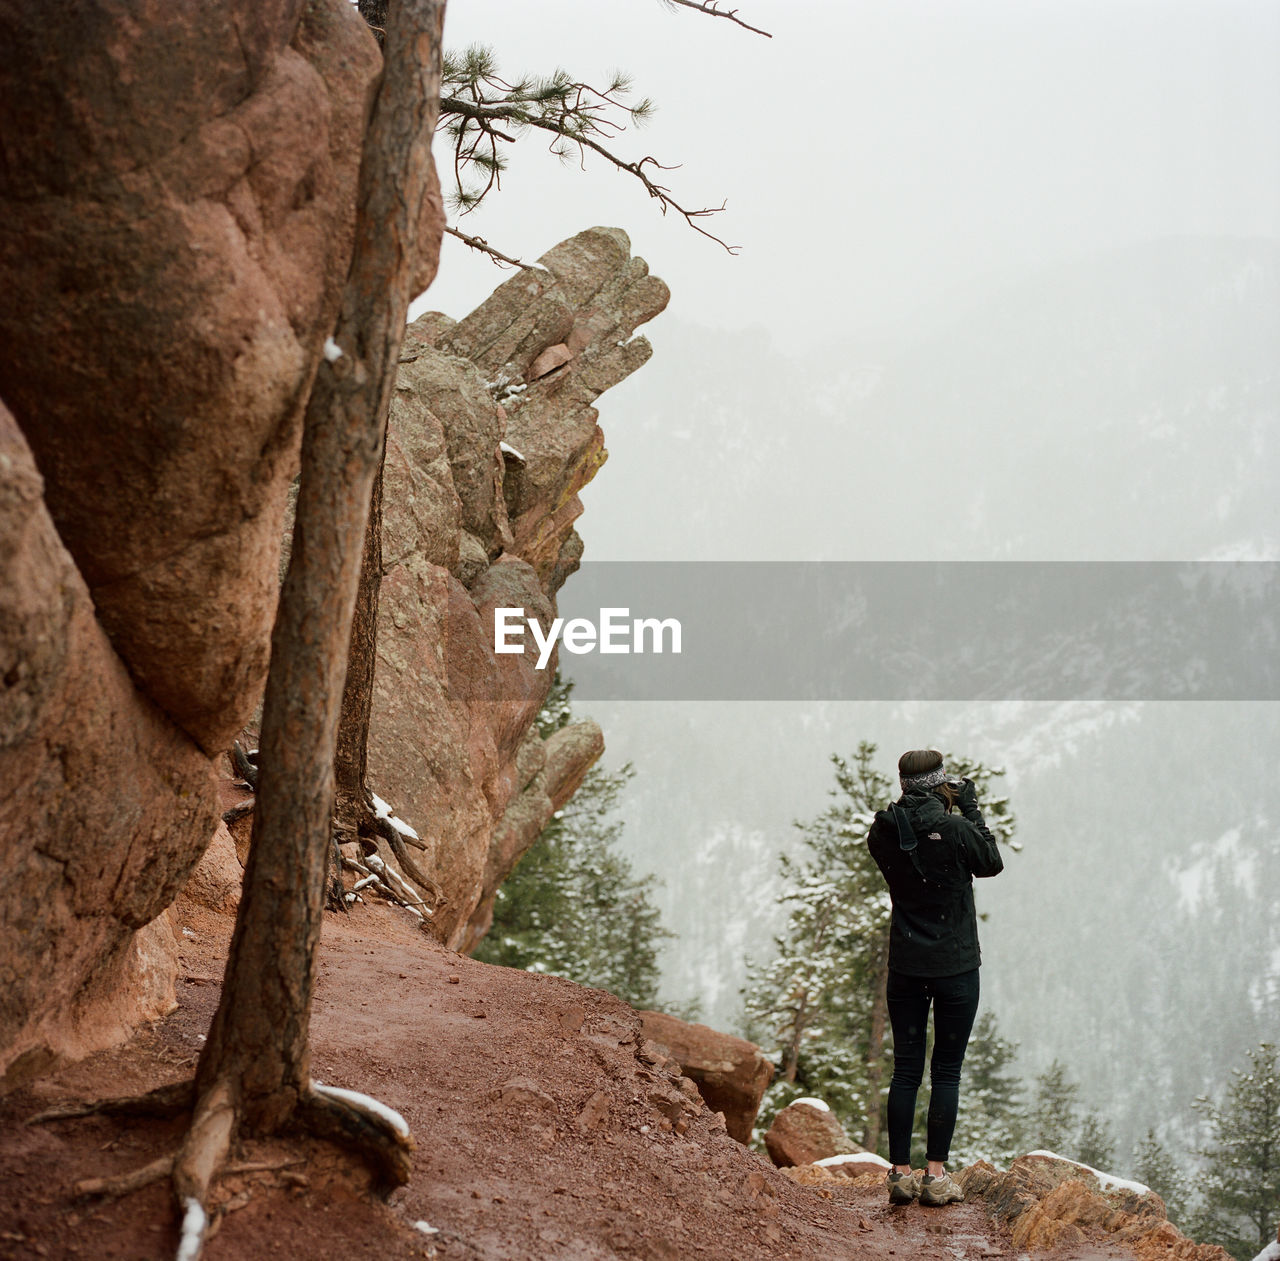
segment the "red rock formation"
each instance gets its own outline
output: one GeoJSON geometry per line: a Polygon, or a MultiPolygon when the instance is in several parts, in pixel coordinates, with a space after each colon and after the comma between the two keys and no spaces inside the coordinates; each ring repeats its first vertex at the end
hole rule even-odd
{"type": "Polygon", "coordinates": [[[174,963],[165,953],[164,924],[132,940],[173,898],[211,837],[216,819],[210,759],[251,714],[265,674],[285,492],[295,467],[299,417],[345,275],[367,91],[379,60],[371,35],[345,0],[196,0],[184,5],[98,0],[88,8],[38,7],[0,2],[0,114],[5,120],[0,179],[0,270],[7,284],[0,308],[0,395],[11,411],[0,416],[0,680],[0,1068],[94,1045],[165,1005],[174,963]]]}
{"type": "Polygon", "coordinates": [[[218,819],[208,759],[153,705],[138,692],[95,617],[91,596],[53,526],[30,452],[7,409],[0,408],[0,806],[0,1073],[26,1055],[31,1066],[109,1041],[132,1022],[160,1014],[173,999],[172,932],[165,921],[134,946],[134,932],[157,917],[175,897],[218,819]]]}
{"type": "Polygon", "coordinates": [[[689,1023],[661,1012],[641,1011],[640,1016],[644,1035],[679,1065],[684,1075],[691,1079],[709,1108],[724,1115],[727,1133],[741,1143],[749,1143],[762,1096],[773,1076],[774,1067],[753,1043],[695,1023],[689,1023]]]}
{"type": "Polygon", "coordinates": [[[493,610],[520,606],[546,626],[555,615],[555,594],[580,557],[583,545],[572,525],[582,509],[576,494],[604,462],[603,439],[592,403],[601,392],[643,364],[652,352],[634,328],[663,309],[669,292],[630,251],[626,234],[596,227],[548,251],[537,270],[519,272],[460,324],[438,314],[425,315],[408,329],[391,417],[384,485],[384,560],[369,758],[371,784],[421,836],[428,850],[414,859],[445,891],[432,928],[449,945],[470,951],[489,929],[495,891],[603,750],[603,735],[593,722],[575,723],[543,743],[533,724],[552,683],[556,661],[537,671],[535,654],[494,654],[493,610]]]}
{"type": "Polygon", "coordinates": [[[100,621],[142,691],[211,755],[226,747],[253,710],[265,676],[284,498],[295,469],[300,415],[345,276],[367,89],[379,61],[372,35],[343,0],[198,0],[180,5],[97,0],[92,16],[7,2],[0,10],[0,115],[5,118],[4,162],[0,166],[0,264],[7,290],[0,312],[0,393],[32,445],[59,533],[89,586],[100,621]]]}
{"type": "MultiPolygon", "coordinates": [[[[125,969],[144,960],[131,936],[170,902],[215,831],[211,762],[252,714],[265,675],[287,488],[296,467],[299,419],[346,273],[360,143],[378,57],[373,39],[347,0],[199,0],[183,5],[94,0],[91,18],[0,0],[0,265],[7,287],[0,313],[0,396],[13,414],[4,413],[0,778],[7,791],[0,809],[0,1071],[21,1055],[90,1044],[92,997],[123,993],[125,969]]],[[[493,655],[491,612],[500,603],[551,616],[556,589],[578,562],[577,493],[605,458],[592,400],[648,358],[648,343],[630,336],[668,297],[617,230],[596,229],[558,247],[457,326],[439,316],[420,321],[404,347],[405,373],[392,417],[382,643],[370,760],[375,784],[430,842],[430,866],[447,893],[437,929],[450,944],[474,943],[487,925],[492,891],[600,752],[599,730],[578,726],[538,753],[527,736],[553,677],[526,657],[493,655]]],[[[154,1003],[136,996],[116,1013],[123,1022],[165,1005],[162,925],[145,937],[154,1003]]]]}
{"type": "Polygon", "coordinates": [[[779,1111],[765,1137],[766,1149],[775,1166],[797,1166],[810,1164],[834,1156],[855,1153],[864,1150],[851,1141],[839,1121],[829,1109],[819,1107],[805,1100],[798,1100],[779,1111]]]}

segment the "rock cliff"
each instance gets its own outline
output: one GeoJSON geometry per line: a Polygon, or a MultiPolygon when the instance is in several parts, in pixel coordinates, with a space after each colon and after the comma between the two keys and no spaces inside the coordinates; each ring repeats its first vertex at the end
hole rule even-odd
{"type": "MultiPolygon", "coordinates": [[[[32,1073],[54,1053],[85,1051],[171,1004],[175,957],[165,911],[213,837],[219,809],[213,762],[253,713],[265,679],[288,486],[295,475],[301,414],[348,267],[360,146],[379,58],[373,37],[346,0],[198,0],[180,7],[99,0],[92,21],[67,21],[48,39],[49,14],[0,0],[0,269],[8,286],[0,312],[0,1000],[0,1072],[32,1073]]],[[[461,322],[424,316],[405,342],[387,457],[384,586],[370,765],[374,784],[426,838],[428,866],[444,892],[435,929],[454,948],[470,948],[489,926],[494,891],[604,747],[598,727],[581,722],[542,742],[532,727],[555,670],[493,652],[492,608],[517,604],[545,620],[581,553],[578,492],[606,458],[593,400],[650,356],[635,328],[665,307],[668,294],[617,229],[592,229],[553,249],[461,322]]],[[[215,896],[234,898],[222,869],[215,896]]]]}
{"type": "Polygon", "coordinates": [[[198,0],[179,6],[100,0],[87,17],[0,3],[0,270],[6,281],[0,333],[0,637],[0,1071],[94,1043],[172,1000],[173,960],[163,921],[138,942],[134,932],[164,911],[208,842],[217,819],[210,759],[253,712],[266,670],[284,497],[296,467],[300,415],[347,267],[361,139],[378,53],[370,32],[343,0],[198,0]]]}
{"type": "Polygon", "coordinates": [[[416,829],[429,848],[420,865],[445,891],[433,925],[441,939],[457,949],[473,949],[490,926],[495,891],[603,750],[603,735],[593,722],[575,723],[543,742],[533,723],[552,683],[555,661],[537,671],[533,654],[494,654],[493,609],[522,606],[545,626],[555,614],[555,594],[583,553],[574,522],[583,510],[577,493],[599,470],[606,456],[594,399],[648,360],[651,347],[634,329],[664,309],[669,295],[619,229],[593,228],[562,243],[504,284],[475,311],[457,324],[437,313],[421,317],[408,330],[391,417],[384,480],[383,575],[369,757],[371,784],[416,829]]]}

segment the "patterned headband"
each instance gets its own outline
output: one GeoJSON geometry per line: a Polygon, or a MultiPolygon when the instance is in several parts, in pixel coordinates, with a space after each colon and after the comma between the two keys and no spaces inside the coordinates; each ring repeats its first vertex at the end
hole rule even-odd
{"type": "Polygon", "coordinates": [[[900,784],[904,791],[916,788],[933,788],[945,782],[948,777],[944,764],[940,764],[937,768],[927,772],[910,776],[900,776],[900,784]]]}

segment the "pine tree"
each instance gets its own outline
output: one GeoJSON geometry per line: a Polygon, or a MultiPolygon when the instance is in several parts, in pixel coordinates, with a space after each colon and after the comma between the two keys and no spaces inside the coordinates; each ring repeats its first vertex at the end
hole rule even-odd
{"type": "Polygon", "coordinates": [[[1076,1159],[1101,1171],[1110,1171],[1115,1161],[1115,1136],[1110,1122],[1100,1113],[1091,1111],[1083,1118],[1076,1147],[1076,1159]]]}
{"type": "Polygon", "coordinates": [[[1063,1156],[1075,1147],[1071,1137],[1077,1132],[1078,1119],[1076,1102],[1080,1087],[1069,1079],[1064,1065],[1055,1058],[1049,1068],[1035,1077],[1035,1092],[1027,1111],[1025,1129],[1027,1141],[1038,1149],[1051,1151],[1063,1156]]]}
{"type": "MultiPolygon", "coordinates": [[[[793,1098],[809,1093],[825,1100],[852,1135],[872,1150],[879,1145],[891,1059],[885,993],[891,906],[887,886],[865,843],[875,813],[896,798],[894,781],[874,767],[877,745],[863,740],[852,759],[832,754],[836,782],[829,806],[814,819],[795,823],[804,840],[800,856],[779,855],[780,874],[785,890],[778,902],[791,908],[786,928],[774,941],[777,954],[767,966],[748,962],[749,984],[743,991],[748,1036],[774,1050],[780,1068],[760,1110],[762,1126],[793,1098]]],[[[1007,799],[990,793],[991,780],[1003,771],[947,755],[946,766],[975,781],[989,827],[998,840],[1009,842],[1016,825],[1007,799]]]]}
{"type": "MultiPolygon", "coordinates": [[[[814,820],[795,823],[805,839],[803,857],[780,854],[778,869],[786,890],[778,900],[792,909],[784,933],[775,938],[776,957],[761,970],[749,963],[750,982],[744,993],[749,1033],[776,1050],[780,1069],[762,1108],[762,1123],[793,1098],[807,1093],[823,1098],[851,1132],[863,1136],[871,1109],[879,1110],[879,1096],[869,1088],[868,1072],[876,998],[882,984],[890,908],[888,892],[864,841],[875,811],[889,802],[892,782],[872,765],[876,746],[864,740],[852,761],[832,754],[836,778],[832,803],[814,820]]],[[[877,1057],[883,1060],[883,1030],[877,1057]]]]}
{"type": "Polygon", "coordinates": [[[1204,1097],[1195,1104],[1208,1123],[1210,1142],[1199,1154],[1208,1162],[1201,1180],[1204,1201],[1197,1228],[1211,1241],[1218,1243],[1237,1258],[1246,1261],[1273,1239],[1280,1212],[1280,1073],[1275,1045],[1266,1043],[1248,1052],[1248,1067],[1234,1070],[1223,1106],[1204,1097]]]}
{"type": "Polygon", "coordinates": [[[981,1159],[1004,1167],[1023,1151],[1022,1083],[1010,1067],[1017,1054],[1018,1044],[999,1035],[995,1015],[988,1011],[981,1014],[974,1027],[965,1060],[961,1107],[952,1147],[953,1158],[963,1165],[981,1159]]]}
{"type": "Polygon", "coordinates": [[[1176,1225],[1183,1220],[1188,1192],[1186,1180],[1176,1161],[1157,1137],[1154,1129],[1148,1129],[1146,1136],[1134,1150],[1133,1167],[1134,1177],[1161,1197],[1165,1204],[1167,1216],[1176,1225]]]}
{"type": "MultiPolygon", "coordinates": [[[[496,894],[492,928],[473,954],[490,963],[565,976],[579,983],[607,990],[635,1007],[648,1008],[657,1005],[660,943],[673,935],[663,927],[651,897],[658,882],[652,876],[636,878],[627,859],[616,851],[624,824],[615,816],[619,794],[635,773],[629,763],[613,774],[593,767],[570,802],[549,823],[496,894]]],[[[543,738],[572,721],[570,698],[572,685],[557,678],[537,720],[543,738]]]]}

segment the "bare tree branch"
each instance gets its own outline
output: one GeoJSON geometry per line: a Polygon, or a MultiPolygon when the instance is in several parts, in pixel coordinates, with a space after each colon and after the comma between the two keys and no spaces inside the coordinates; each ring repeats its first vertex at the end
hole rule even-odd
{"type": "MultiPolygon", "coordinates": [[[[545,131],[565,142],[577,145],[581,155],[587,148],[600,155],[616,168],[637,178],[652,198],[659,201],[663,215],[669,207],[679,213],[694,230],[714,241],[731,254],[737,254],[741,247],[731,245],[698,224],[695,220],[723,211],[726,205],[689,210],[672,197],[669,189],[650,178],[645,168],[651,166],[656,170],[672,170],[676,167],[663,166],[651,155],[629,163],[588,133],[592,130],[600,131],[597,118],[589,118],[583,126],[582,113],[601,109],[595,103],[567,106],[561,115],[548,118],[533,112],[525,101],[518,98],[501,100],[468,100],[454,96],[441,99],[441,114],[475,122],[481,131],[496,135],[491,124],[496,120],[545,131]],[[568,115],[579,115],[577,126],[571,128],[566,125],[568,115]]],[[[474,198],[473,205],[482,200],[496,180],[496,165],[492,170],[489,185],[474,198]]],[[[465,120],[456,133],[456,153],[460,152],[466,133],[465,120]]],[[[609,100],[608,94],[581,84],[573,84],[573,89],[593,92],[602,99],[609,100]]],[[[455,167],[465,164],[465,157],[455,167]]]]}
{"type": "Polygon", "coordinates": [[[453,227],[447,225],[444,229],[445,233],[458,239],[471,248],[480,252],[490,255],[496,265],[509,265],[532,271],[539,270],[505,254],[490,245],[482,238],[468,235],[453,227]]]}
{"type": "Polygon", "coordinates": [[[772,38],[771,33],[751,25],[737,16],[738,10],[721,10],[715,0],[663,0],[670,5],[679,5],[707,15],[726,19],[744,28],[767,38],[772,38]]]}

